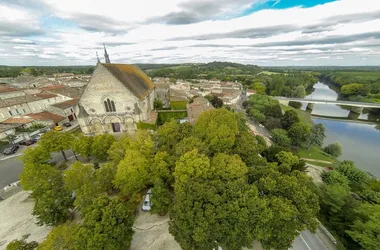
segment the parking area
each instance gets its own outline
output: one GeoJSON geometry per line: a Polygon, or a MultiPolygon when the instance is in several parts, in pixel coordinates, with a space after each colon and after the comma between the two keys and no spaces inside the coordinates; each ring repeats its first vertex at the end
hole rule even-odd
{"type": "Polygon", "coordinates": [[[153,215],[149,212],[145,212],[141,210],[141,204],[138,208],[138,212],[136,218],[133,228],[135,232],[133,239],[131,243],[131,250],[181,250],[181,248],[174,238],[169,232],[168,228],[169,216],[163,216],[153,215]]]}

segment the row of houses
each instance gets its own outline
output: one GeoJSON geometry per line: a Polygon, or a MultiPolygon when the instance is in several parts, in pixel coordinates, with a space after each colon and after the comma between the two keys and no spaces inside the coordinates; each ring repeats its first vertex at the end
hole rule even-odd
{"type": "Polygon", "coordinates": [[[68,87],[63,85],[53,85],[40,88],[29,88],[23,89],[11,87],[7,85],[0,85],[0,140],[4,140],[8,135],[15,135],[18,130],[24,130],[36,124],[51,127],[57,125],[61,125],[66,122],[77,120],[78,104],[81,93],[81,89],[68,87]]]}

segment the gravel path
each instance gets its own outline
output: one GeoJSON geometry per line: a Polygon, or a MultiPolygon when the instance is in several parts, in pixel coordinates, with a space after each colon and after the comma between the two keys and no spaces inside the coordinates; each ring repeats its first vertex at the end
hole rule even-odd
{"type": "Polygon", "coordinates": [[[34,241],[41,242],[47,235],[50,231],[52,227],[42,226],[36,226],[36,219],[32,215],[33,205],[33,201],[29,197],[29,192],[25,191],[22,191],[9,198],[0,202],[0,249],[5,249],[7,244],[11,241],[15,239],[20,239],[23,235],[27,234],[31,234],[28,239],[28,241],[34,241]]]}

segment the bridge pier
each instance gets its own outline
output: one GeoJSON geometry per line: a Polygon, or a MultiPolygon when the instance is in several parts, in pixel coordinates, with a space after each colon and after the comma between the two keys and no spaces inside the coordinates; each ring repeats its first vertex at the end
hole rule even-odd
{"type": "Polygon", "coordinates": [[[348,115],[348,118],[352,120],[357,120],[361,114],[359,113],[354,112],[351,110],[348,115]]]}
{"type": "Polygon", "coordinates": [[[353,107],[355,106],[351,107],[351,112],[352,112],[356,113],[360,115],[362,112],[364,108],[362,107],[353,107]]]}
{"type": "Polygon", "coordinates": [[[306,110],[308,110],[312,111],[314,107],[314,103],[308,103],[306,110]]]}

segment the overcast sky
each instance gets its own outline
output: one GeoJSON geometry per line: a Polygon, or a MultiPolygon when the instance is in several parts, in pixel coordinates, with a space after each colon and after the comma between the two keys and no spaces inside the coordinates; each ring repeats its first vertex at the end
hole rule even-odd
{"type": "Polygon", "coordinates": [[[102,43],[105,43],[112,63],[174,63],[227,61],[266,66],[305,65],[380,65],[380,0],[184,0],[0,0],[0,65],[95,65],[97,51],[100,58],[104,62],[102,43]]]}

